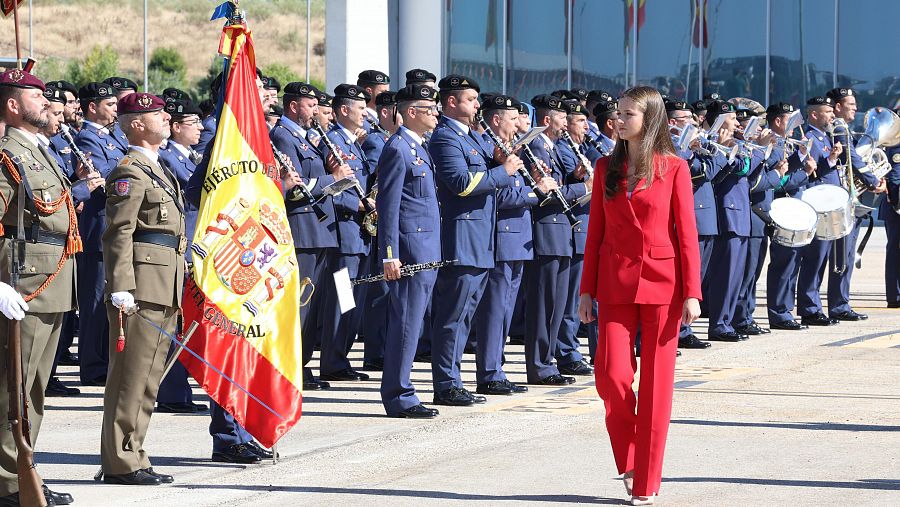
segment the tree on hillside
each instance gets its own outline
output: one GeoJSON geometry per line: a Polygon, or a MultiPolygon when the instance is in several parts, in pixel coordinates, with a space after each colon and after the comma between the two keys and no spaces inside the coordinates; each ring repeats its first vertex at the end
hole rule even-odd
{"type": "Polygon", "coordinates": [[[104,46],[95,45],[81,62],[74,60],[69,63],[68,72],[69,80],[77,86],[81,87],[90,82],[101,81],[109,77],[113,76],[117,73],[119,56],[117,52],[110,45],[104,46]]]}

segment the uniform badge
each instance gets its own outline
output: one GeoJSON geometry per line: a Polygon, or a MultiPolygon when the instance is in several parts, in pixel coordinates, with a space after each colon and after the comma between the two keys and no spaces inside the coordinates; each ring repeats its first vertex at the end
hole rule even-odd
{"type": "Polygon", "coordinates": [[[106,147],[106,148],[110,150],[114,150],[116,147],[112,143],[108,143],[106,147]]]}
{"type": "Polygon", "coordinates": [[[470,150],[470,154],[473,155],[473,156],[478,154],[477,150],[473,148],[473,149],[470,150]]]}
{"type": "Polygon", "coordinates": [[[130,184],[129,180],[125,179],[115,180],[115,188],[117,195],[121,196],[125,196],[129,194],[130,190],[130,184]]]}
{"type": "Polygon", "coordinates": [[[63,148],[60,150],[60,154],[68,155],[69,154],[72,152],[71,148],[67,146],[68,147],[63,148]]]}
{"type": "Polygon", "coordinates": [[[301,143],[300,148],[304,151],[309,151],[310,149],[308,145],[301,143]]]}
{"type": "Polygon", "coordinates": [[[417,166],[421,165],[425,162],[421,158],[417,156],[414,161],[414,164],[417,166]]]}
{"type": "Polygon", "coordinates": [[[167,207],[164,206],[160,208],[160,222],[167,222],[168,218],[168,211],[167,207]]]}
{"type": "Polygon", "coordinates": [[[520,186],[520,182],[517,178],[515,181],[515,186],[518,187],[520,186]]]}

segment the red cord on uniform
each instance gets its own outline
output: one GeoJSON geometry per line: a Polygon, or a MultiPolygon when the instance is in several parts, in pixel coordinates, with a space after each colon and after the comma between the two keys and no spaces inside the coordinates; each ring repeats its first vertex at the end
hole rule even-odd
{"type": "Polygon", "coordinates": [[[116,348],[116,352],[123,352],[125,345],[125,335],[123,321],[123,312],[120,308],[118,314],[119,334],[117,339],[116,348]]]}

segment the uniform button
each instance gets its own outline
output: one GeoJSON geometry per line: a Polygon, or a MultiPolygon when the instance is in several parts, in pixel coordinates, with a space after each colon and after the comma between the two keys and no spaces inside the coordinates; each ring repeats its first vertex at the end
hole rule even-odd
{"type": "Polygon", "coordinates": [[[557,218],[554,217],[553,220],[553,222],[557,222],[557,218]]]}
{"type": "Polygon", "coordinates": [[[705,207],[701,204],[698,206],[701,208],[705,207]]]}
{"type": "Polygon", "coordinates": [[[729,206],[730,208],[734,208],[734,204],[730,204],[729,206]]]}
{"type": "Polygon", "coordinates": [[[309,208],[308,207],[304,207],[303,210],[304,211],[308,211],[309,208]]]}
{"type": "Polygon", "coordinates": [[[505,230],[507,230],[508,232],[509,228],[508,226],[509,225],[505,226],[505,230]]]}
{"type": "Polygon", "coordinates": [[[151,256],[149,255],[148,254],[145,258],[145,260],[149,261],[151,260],[151,256]]]}
{"type": "Polygon", "coordinates": [[[30,270],[32,273],[36,272],[36,267],[32,266],[30,269],[30,270]]]}

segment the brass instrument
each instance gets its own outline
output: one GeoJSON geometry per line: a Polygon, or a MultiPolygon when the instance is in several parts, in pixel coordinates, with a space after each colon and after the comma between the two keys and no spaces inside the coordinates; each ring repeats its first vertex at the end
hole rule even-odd
{"type": "MultiPolygon", "coordinates": [[[[302,199],[309,202],[319,222],[324,222],[329,218],[328,214],[323,210],[318,202],[303,183],[297,185],[291,190],[293,199],[302,199]]],[[[276,148],[273,142],[270,139],[270,143],[273,153],[285,172],[297,172],[288,156],[276,148]]]]}
{"type": "MultiPolygon", "coordinates": [[[[377,232],[378,216],[377,209],[373,209],[371,212],[367,212],[363,218],[361,225],[365,231],[373,237],[377,236],[377,232]]],[[[375,201],[377,197],[378,189],[378,183],[376,182],[372,187],[366,198],[375,201]]]]}

